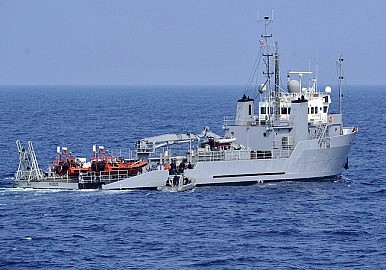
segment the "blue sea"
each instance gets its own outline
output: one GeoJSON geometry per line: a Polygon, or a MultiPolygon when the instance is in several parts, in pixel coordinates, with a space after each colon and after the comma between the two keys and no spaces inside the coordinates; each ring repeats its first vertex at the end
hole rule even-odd
{"type": "Polygon", "coordinates": [[[38,87],[15,86],[0,88],[0,269],[7,269],[343,269],[386,269],[386,179],[385,144],[386,132],[385,113],[386,87],[349,87],[345,88],[343,108],[345,125],[358,126],[359,132],[349,158],[350,168],[336,181],[310,182],[286,182],[250,186],[198,187],[193,192],[171,193],[144,190],[126,191],[98,191],[21,190],[12,188],[13,175],[19,165],[15,142],[18,138],[25,144],[32,140],[41,167],[47,168],[55,155],[57,146],[65,146],[77,156],[90,157],[93,144],[102,145],[114,153],[129,153],[137,139],[162,133],[200,132],[206,125],[220,135],[223,117],[234,115],[237,100],[243,93],[243,87],[232,86],[136,87],[115,86],[97,87],[38,87]]]}

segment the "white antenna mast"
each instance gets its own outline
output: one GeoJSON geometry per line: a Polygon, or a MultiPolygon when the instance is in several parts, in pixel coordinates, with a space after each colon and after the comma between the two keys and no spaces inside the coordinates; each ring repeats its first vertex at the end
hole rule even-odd
{"type": "Polygon", "coordinates": [[[317,47],[316,56],[316,66],[315,70],[316,68],[315,73],[316,73],[315,76],[315,89],[316,91],[318,90],[318,86],[317,84],[318,80],[318,76],[319,60],[319,56],[318,49],[317,47]]]}
{"type": "Polygon", "coordinates": [[[339,113],[342,114],[342,81],[344,78],[343,74],[342,65],[344,60],[342,54],[338,60],[339,76],[339,103],[340,101],[339,109],[339,113]]]}
{"type": "MultiPolygon", "coordinates": [[[[271,104],[271,76],[274,75],[274,71],[271,67],[271,59],[273,56],[273,47],[269,39],[272,38],[272,34],[268,33],[268,25],[272,23],[273,23],[273,9],[271,17],[265,16],[261,20],[258,16],[257,21],[259,23],[263,23],[264,27],[264,32],[261,36],[260,45],[262,49],[262,54],[266,67],[266,71],[262,72],[266,77],[265,87],[267,88],[266,94],[268,97],[269,104],[271,104]]],[[[275,112],[272,112],[269,107],[269,111],[268,115],[271,115],[275,112]]]]}

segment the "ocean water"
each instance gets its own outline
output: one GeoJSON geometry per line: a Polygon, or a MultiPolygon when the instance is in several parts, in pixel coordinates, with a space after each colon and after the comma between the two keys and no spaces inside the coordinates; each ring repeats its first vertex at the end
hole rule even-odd
{"type": "Polygon", "coordinates": [[[200,187],[191,192],[181,193],[166,193],[154,191],[90,191],[26,190],[12,189],[12,178],[18,164],[15,141],[19,139],[25,143],[32,139],[41,167],[48,167],[58,145],[66,146],[78,156],[90,156],[93,144],[104,145],[113,152],[129,152],[137,139],[162,133],[200,132],[205,125],[220,134],[223,117],[234,115],[236,100],[242,96],[242,87],[36,87],[1,87],[0,92],[0,203],[0,269],[11,269],[232,269],[386,269],[385,134],[384,101],[386,97],[386,87],[350,87],[345,90],[344,117],[346,125],[359,127],[359,132],[350,155],[350,169],[337,181],[309,182],[288,182],[250,186],[200,187]]]}

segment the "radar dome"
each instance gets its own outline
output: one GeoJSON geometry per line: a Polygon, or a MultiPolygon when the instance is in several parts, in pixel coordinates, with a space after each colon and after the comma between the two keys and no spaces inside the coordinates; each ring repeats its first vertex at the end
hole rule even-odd
{"type": "Polygon", "coordinates": [[[299,81],[295,80],[289,80],[287,84],[287,88],[289,93],[299,93],[300,91],[300,85],[299,81]]]}
{"type": "Polygon", "coordinates": [[[327,93],[331,93],[331,87],[330,86],[326,86],[325,89],[326,94],[327,93]]]}
{"type": "Polygon", "coordinates": [[[266,91],[266,84],[259,84],[258,89],[261,95],[262,94],[266,91]]]}

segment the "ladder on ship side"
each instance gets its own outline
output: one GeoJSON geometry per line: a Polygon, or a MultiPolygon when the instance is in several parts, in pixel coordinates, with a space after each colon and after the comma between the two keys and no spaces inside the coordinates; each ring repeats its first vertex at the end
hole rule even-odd
{"type": "Polygon", "coordinates": [[[318,139],[319,139],[319,141],[323,138],[326,132],[327,126],[328,125],[322,124],[319,128],[318,126],[317,132],[315,137],[318,139]]]}
{"type": "Polygon", "coordinates": [[[329,138],[326,138],[325,136],[327,131],[327,127],[329,127],[325,124],[322,124],[318,129],[316,136],[316,139],[318,139],[319,146],[320,148],[325,147],[329,147],[329,138]]]}

